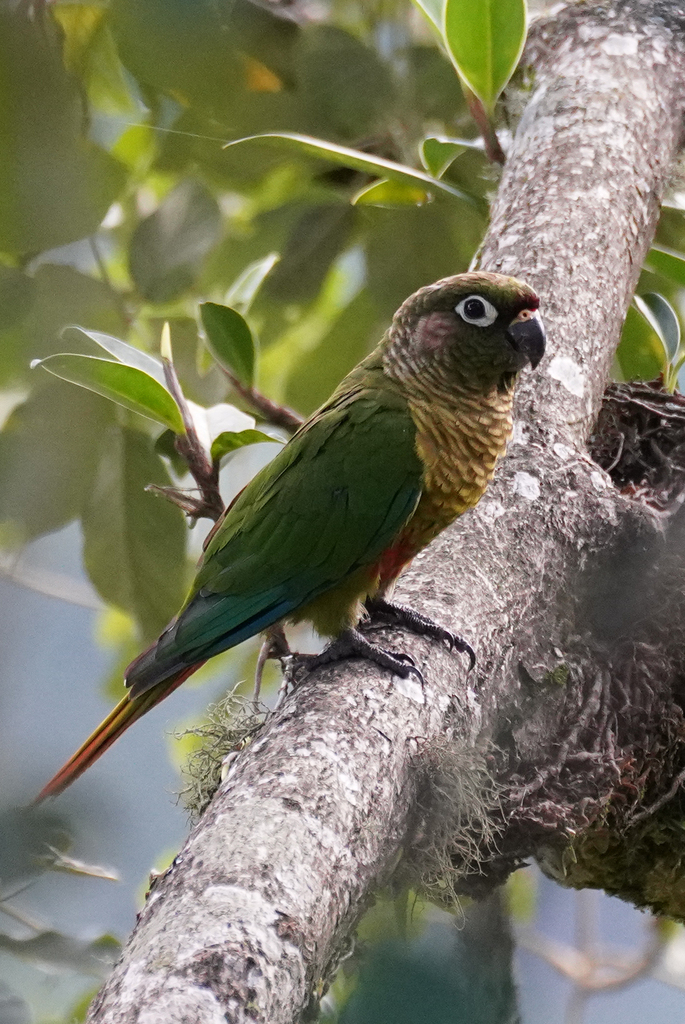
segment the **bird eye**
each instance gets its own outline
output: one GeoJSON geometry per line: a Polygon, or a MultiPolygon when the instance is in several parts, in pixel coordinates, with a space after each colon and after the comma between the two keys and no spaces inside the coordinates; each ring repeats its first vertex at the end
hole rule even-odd
{"type": "Polygon", "coordinates": [[[462,318],[467,323],[482,327],[490,326],[496,319],[498,315],[497,309],[486,299],[477,295],[471,295],[461,301],[456,307],[456,311],[462,318]]]}

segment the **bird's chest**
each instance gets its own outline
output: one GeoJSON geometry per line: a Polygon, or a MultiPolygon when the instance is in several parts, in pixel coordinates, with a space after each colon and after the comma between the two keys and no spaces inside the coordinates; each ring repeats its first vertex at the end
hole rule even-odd
{"type": "Polygon", "coordinates": [[[427,543],[458,516],[476,504],[483,494],[493,475],[497,461],[504,452],[512,430],[511,411],[511,396],[494,393],[488,401],[470,400],[461,401],[458,408],[433,406],[412,411],[417,428],[416,447],[424,467],[422,496],[410,525],[411,533],[421,538],[422,544],[427,543]]]}

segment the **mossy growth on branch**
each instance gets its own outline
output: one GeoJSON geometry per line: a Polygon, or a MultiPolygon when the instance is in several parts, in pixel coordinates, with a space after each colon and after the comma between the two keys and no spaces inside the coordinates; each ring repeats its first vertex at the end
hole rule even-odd
{"type": "Polygon", "coordinates": [[[199,738],[201,744],[190,756],[183,770],[185,785],[178,796],[188,811],[192,825],[197,823],[230,767],[233,758],[249,744],[262,727],[268,714],[268,707],[232,693],[223,700],[209,707],[205,724],[187,732],[199,738]]]}
{"type": "Polygon", "coordinates": [[[677,800],[674,806],[665,808],[624,832],[611,828],[607,822],[596,823],[573,839],[567,847],[546,856],[542,869],[562,885],[575,889],[598,888],[659,916],[666,916],[685,923],[685,815],[677,800]]]}

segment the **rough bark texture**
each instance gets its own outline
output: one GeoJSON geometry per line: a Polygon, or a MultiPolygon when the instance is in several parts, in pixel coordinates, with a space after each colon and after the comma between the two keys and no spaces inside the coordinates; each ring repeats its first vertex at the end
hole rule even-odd
{"type": "Polygon", "coordinates": [[[680,149],[685,91],[685,15],[677,3],[618,0],[563,8],[535,28],[527,54],[536,78],[506,166],[479,265],[524,277],[540,291],[549,335],[549,356],[520,386],[514,442],[482,504],[443,534],[400,581],[399,598],[464,633],[478,651],[477,669],[467,677],[464,659],[429,641],[385,632],[387,642],[411,651],[426,677],[424,688],[354,660],[308,677],[240,756],[169,872],[153,888],[124,956],[91,1008],[89,1020],[111,1024],[246,1021],[282,1024],[298,1019],[334,966],[352,928],[375,890],[402,865],[428,888],[442,880],[467,893],[485,893],[530,855],[567,884],[599,885],[657,909],[683,914],[680,859],[655,843],[654,820],[661,831],[685,756],[681,693],[683,637],[661,618],[665,605],[671,626],[682,611],[681,563],[671,555],[683,526],[619,491],[584,448],[600,407],[620,327],[658,218],[659,205],[680,149]]]}

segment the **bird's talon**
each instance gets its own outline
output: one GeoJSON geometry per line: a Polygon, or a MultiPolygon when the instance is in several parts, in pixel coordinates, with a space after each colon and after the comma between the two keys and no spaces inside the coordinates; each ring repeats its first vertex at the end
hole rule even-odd
{"type": "Polygon", "coordinates": [[[415,664],[409,666],[409,674],[414,673],[416,677],[418,682],[421,686],[423,688],[425,684],[425,679],[421,670],[415,664]]]}
{"type": "Polygon", "coordinates": [[[471,672],[474,668],[476,664],[476,655],[474,650],[468,642],[459,637],[455,637],[455,642],[454,649],[459,653],[467,654],[469,658],[469,665],[468,672],[471,672]]]}
{"type": "Polygon", "coordinates": [[[450,653],[455,651],[468,654],[470,662],[469,671],[475,666],[476,660],[475,652],[469,643],[459,636],[443,627],[426,616],[402,605],[395,605],[379,597],[367,600],[367,608],[369,613],[411,630],[418,635],[427,636],[445,643],[450,653]]]}

